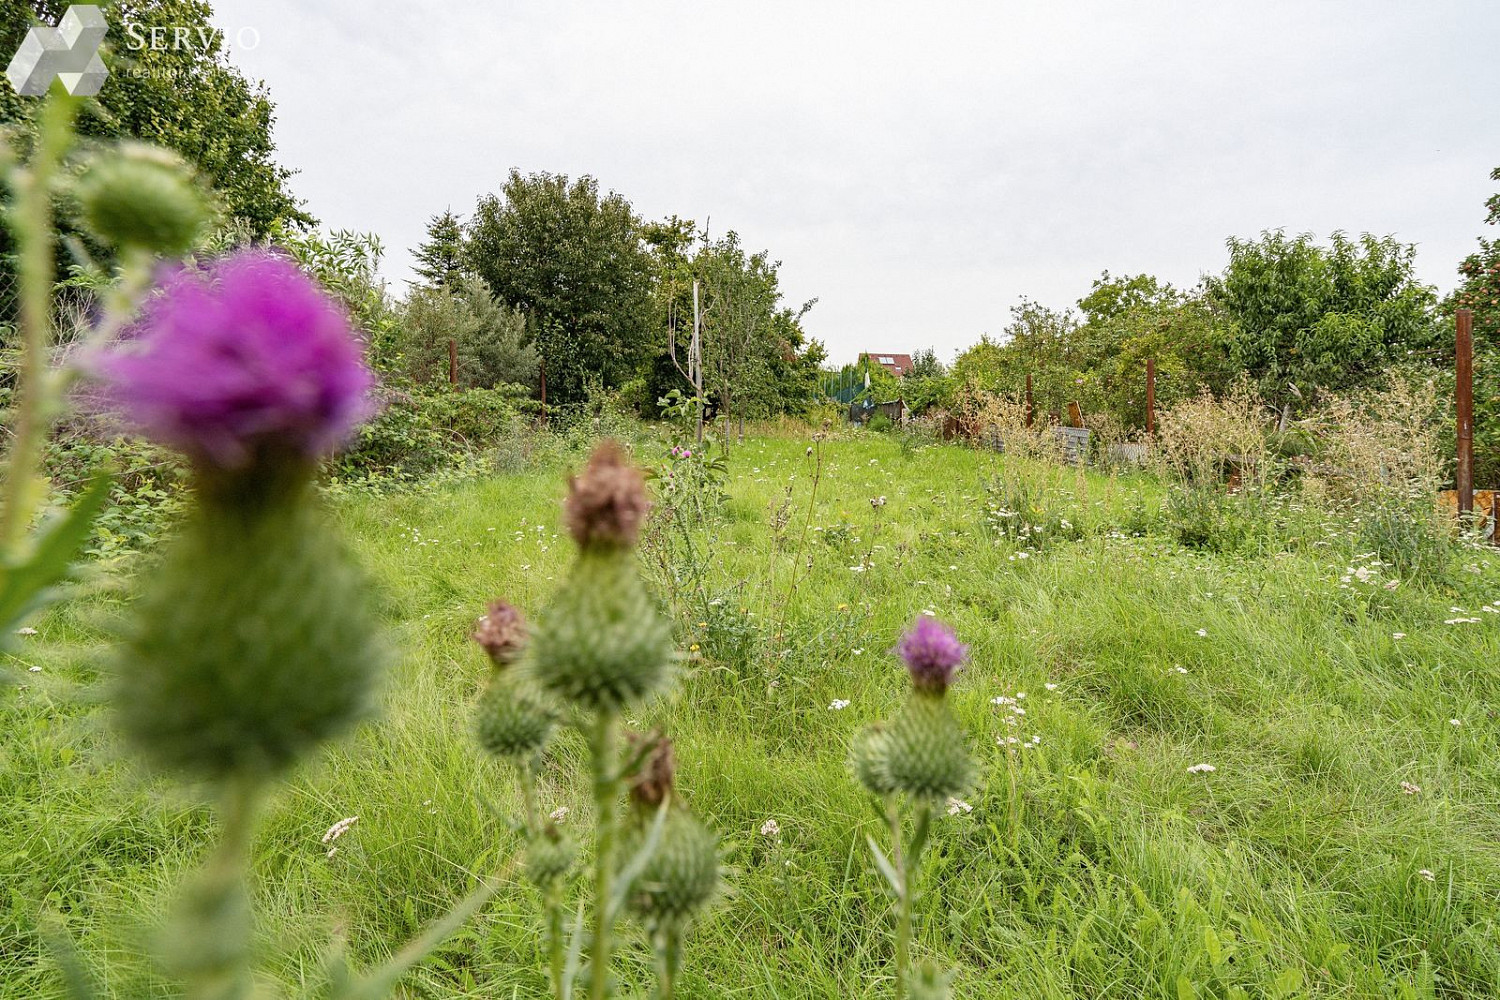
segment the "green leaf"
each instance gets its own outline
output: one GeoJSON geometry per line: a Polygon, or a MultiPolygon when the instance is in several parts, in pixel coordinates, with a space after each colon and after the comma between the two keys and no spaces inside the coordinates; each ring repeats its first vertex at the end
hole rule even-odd
{"type": "Polygon", "coordinates": [[[867,834],[867,842],[875,862],[881,872],[898,898],[902,892],[902,881],[896,871],[872,836],[867,834]]]}
{"type": "Polygon", "coordinates": [[[66,513],[49,519],[40,529],[34,539],[29,556],[22,560],[0,557],[0,638],[10,636],[26,617],[48,601],[56,584],[64,578],[89,534],[93,521],[109,495],[110,478],[103,476],[94,479],[66,513]]]}

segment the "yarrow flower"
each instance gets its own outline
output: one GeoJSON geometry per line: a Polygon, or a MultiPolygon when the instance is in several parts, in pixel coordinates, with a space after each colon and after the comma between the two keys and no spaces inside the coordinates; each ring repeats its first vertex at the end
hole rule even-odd
{"type": "Polygon", "coordinates": [[[1187,767],[1188,773],[1211,773],[1217,770],[1216,766],[1208,763],[1200,763],[1187,767]]]}
{"type": "Polygon", "coordinates": [[[761,835],[771,838],[775,838],[779,837],[780,829],[778,822],[773,818],[765,821],[760,828],[761,835]]]}
{"type": "Polygon", "coordinates": [[[969,647],[959,641],[953,631],[934,617],[920,616],[898,645],[897,651],[911,675],[914,685],[920,690],[940,693],[946,690],[968,654],[969,647]]]}
{"type": "Polygon", "coordinates": [[[180,270],[145,305],[141,319],[122,346],[98,358],[94,367],[108,380],[110,401],[146,436],[180,450],[202,465],[223,470],[242,469],[266,446],[314,461],[336,448],[371,412],[369,393],[373,380],[344,311],[288,259],[257,250],[231,254],[200,272],[180,270]]]}

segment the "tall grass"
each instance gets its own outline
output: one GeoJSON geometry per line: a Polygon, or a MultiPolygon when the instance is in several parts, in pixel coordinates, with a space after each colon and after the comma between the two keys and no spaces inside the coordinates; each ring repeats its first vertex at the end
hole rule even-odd
{"type": "MultiPolygon", "coordinates": [[[[685,593],[666,594],[685,648],[698,647],[675,694],[643,709],[634,724],[666,723],[677,741],[680,786],[726,842],[732,891],[694,936],[678,991],[683,997],[889,997],[890,904],[863,843],[881,825],[844,769],[851,734],[899,705],[906,680],[885,653],[919,613],[937,612],[973,644],[971,666],[950,697],[965,731],[982,734],[974,811],[935,819],[913,956],[955,969],[957,997],[1491,997],[1500,992],[1500,735],[1500,565],[1493,554],[1468,553],[1449,580],[1405,581],[1393,592],[1346,574],[1358,527],[1345,515],[1309,512],[1299,533],[1275,532],[1255,556],[1185,549],[1139,510],[1158,511],[1163,489],[1147,477],[1103,477],[952,446],[911,447],[864,433],[824,441],[819,469],[802,436],[753,437],[734,452],[722,514],[692,531],[715,539],[706,568],[715,618],[703,618],[685,593]],[[1027,481],[1072,536],[1029,548],[991,523],[992,484],[1027,481]],[[732,602],[735,585],[770,574],[792,602],[732,602]],[[753,636],[754,653],[730,670],[717,654],[731,625],[753,636]]],[[[328,939],[342,937],[354,962],[373,963],[520,848],[501,817],[519,813],[510,780],[471,743],[468,704],[489,669],[466,636],[491,593],[535,610],[555,588],[570,552],[559,535],[560,466],[381,494],[352,490],[338,499],[338,514],[379,584],[405,654],[384,695],[384,714],[299,777],[274,805],[254,849],[260,943],[273,990],[316,991],[328,939]],[[335,822],[355,816],[331,857],[320,839],[335,822]]],[[[141,948],[173,884],[206,843],[207,814],[127,769],[90,701],[102,644],[129,593],[125,580],[101,576],[84,596],[47,614],[19,658],[26,685],[0,704],[0,997],[59,997],[62,987],[41,943],[44,921],[64,924],[120,997],[161,988],[141,948]]],[[[495,902],[405,982],[407,997],[545,997],[541,900],[516,869],[495,902]]],[[[563,737],[552,749],[540,805],[589,820],[582,742],[563,737]]],[[[622,996],[649,982],[650,947],[637,937],[618,966],[622,996]]]]}

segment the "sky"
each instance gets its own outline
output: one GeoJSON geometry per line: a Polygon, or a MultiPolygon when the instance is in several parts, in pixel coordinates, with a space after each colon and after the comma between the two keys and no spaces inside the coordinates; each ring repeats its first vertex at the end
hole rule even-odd
{"type": "Polygon", "coordinates": [[[676,214],[772,254],[789,304],[819,300],[803,322],[840,363],[861,353],[934,349],[946,361],[987,332],[998,336],[1022,295],[1055,307],[1073,305],[1100,273],[1149,273],[1183,287],[1225,267],[1227,239],[1282,227],[1292,233],[1373,232],[1418,245],[1418,276],[1446,292],[1456,284],[1455,265],[1476,246],[1500,157],[1500,62],[1492,54],[1500,23],[1496,0],[1349,3],[1318,0],[911,3],[450,0],[442,4],[364,0],[212,0],[235,65],[271,90],[280,162],[298,171],[291,187],[326,228],[376,232],[388,250],[383,272],[402,295],[428,219],[448,208],[467,217],[481,194],[498,191],[510,169],[593,176],[649,219],[676,214]]]}

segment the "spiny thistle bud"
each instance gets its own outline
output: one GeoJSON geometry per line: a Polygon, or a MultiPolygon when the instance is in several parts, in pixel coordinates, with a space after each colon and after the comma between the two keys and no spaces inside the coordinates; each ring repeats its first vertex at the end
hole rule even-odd
{"type": "Polygon", "coordinates": [[[546,888],[566,875],[576,859],[577,849],[572,839],[562,832],[553,824],[549,823],[543,831],[532,839],[527,849],[525,866],[527,875],[538,888],[546,888]]]}
{"type": "Polygon", "coordinates": [[[633,548],[637,541],[641,525],[650,507],[641,471],[628,463],[621,447],[615,441],[605,441],[595,449],[583,474],[571,480],[569,494],[564,504],[565,520],[569,531],[581,549],[602,548],[633,548]]]}
{"type": "Polygon", "coordinates": [[[496,756],[516,758],[528,757],[544,749],[552,735],[556,718],[555,713],[538,692],[522,678],[510,672],[497,672],[490,678],[476,705],[475,727],[478,741],[483,748],[496,756]]]}
{"type": "Polygon", "coordinates": [[[949,977],[929,965],[924,965],[911,979],[908,985],[908,1000],[949,1000],[949,977]]]}
{"type": "Polygon", "coordinates": [[[519,610],[504,600],[497,600],[490,603],[486,615],[480,618],[471,638],[482,647],[497,668],[503,668],[515,662],[519,657],[527,642],[527,627],[523,616],[519,610]]]}
{"type": "Polygon", "coordinates": [[[967,655],[968,647],[959,641],[951,629],[931,616],[922,615],[900,641],[897,651],[910,673],[914,687],[921,691],[940,694],[944,693],[967,655]]]}
{"type": "Polygon", "coordinates": [[[627,735],[628,745],[627,758],[639,757],[640,764],[630,779],[630,798],[637,806],[652,810],[672,795],[675,777],[675,757],[671,740],[656,732],[645,736],[632,732],[627,735]]]}
{"type": "Polygon", "coordinates": [[[661,616],[642,579],[630,549],[647,506],[639,472],[623,464],[618,447],[607,443],[596,451],[585,474],[575,480],[566,506],[569,525],[580,547],[579,558],[546,612],[532,643],[532,667],[541,686],[587,710],[615,712],[657,689],[665,680],[675,657],[669,623],[661,616]]]}
{"type": "Polygon", "coordinates": [[[373,680],[384,659],[378,626],[366,602],[366,585],[304,483],[272,497],[258,495],[244,504],[227,495],[205,496],[149,580],[136,610],[137,623],[123,645],[114,698],[121,726],[133,745],[159,766],[217,780],[233,774],[268,775],[284,769],[315,745],[367,715],[373,707],[373,680]]]}
{"type": "MultiPolygon", "coordinates": [[[[714,899],[720,880],[720,862],[717,838],[685,809],[669,807],[656,850],[634,885],[628,904],[631,912],[650,930],[683,928],[714,899]]],[[[642,813],[633,838],[637,850],[652,822],[651,815],[642,813]]]]}
{"type": "Polygon", "coordinates": [[[875,795],[883,797],[897,791],[889,768],[890,740],[885,727],[877,722],[858,733],[852,742],[849,762],[851,771],[862,786],[875,795]]]}
{"type": "Polygon", "coordinates": [[[132,143],[96,158],[78,184],[77,192],[88,227],[100,238],[116,246],[136,248],[168,256],[180,256],[191,250],[210,216],[203,198],[194,185],[183,162],[168,150],[132,143]]]}
{"type": "Polygon", "coordinates": [[[971,780],[973,768],[961,730],[943,698],[934,697],[919,690],[913,694],[887,733],[887,765],[892,786],[915,797],[941,799],[964,792],[971,780]]]}

